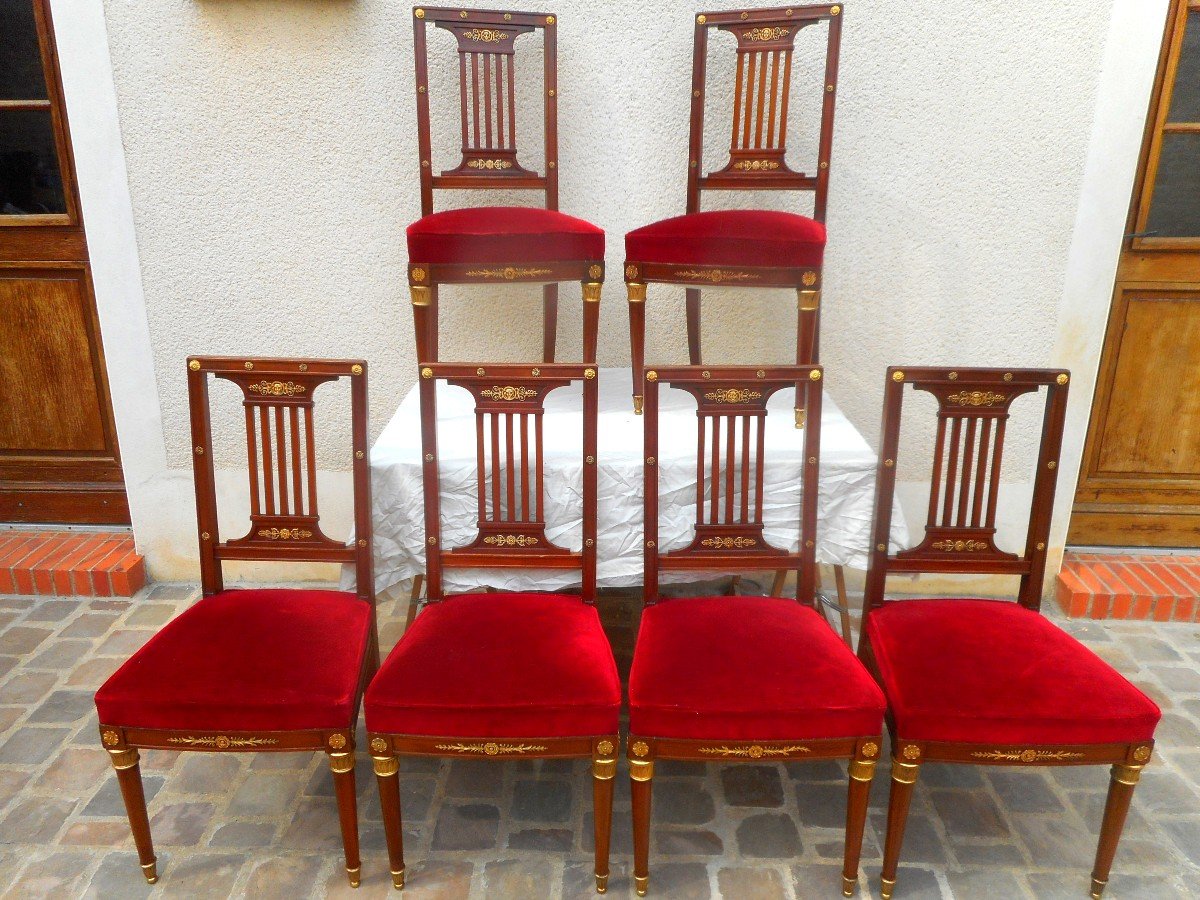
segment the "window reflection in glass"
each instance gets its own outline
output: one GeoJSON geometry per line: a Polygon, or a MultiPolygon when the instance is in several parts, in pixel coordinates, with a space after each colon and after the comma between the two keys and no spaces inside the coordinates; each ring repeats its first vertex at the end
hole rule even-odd
{"type": "Polygon", "coordinates": [[[66,203],[60,174],[50,110],[14,110],[0,110],[0,216],[62,214],[66,212],[66,203]]]}
{"type": "Polygon", "coordinates": [[[1169,133],[1162,134],[1162,146],[1157,168],[1146,230],[1156,232],[1155,237],[1200,237],[1200,133],[1169,133]]]}
{"type": "Polygon", "coordinates": [[[33,0],[0,0],[0,99],[11,100],[43,99],[47,97],[33,10],[33,0]]]}

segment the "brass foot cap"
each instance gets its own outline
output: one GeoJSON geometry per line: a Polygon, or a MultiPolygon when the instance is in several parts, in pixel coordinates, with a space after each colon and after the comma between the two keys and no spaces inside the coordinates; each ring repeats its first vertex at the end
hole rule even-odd
{"type": "Polygon", "coordinates": [[[895,884],[895,879],[891,879],[891,880],[881,877],[881,888],[880,895],[883,900],[890,900],[895,884]]]}
{"type": "Polygon", "coordinates": [[[597,874],[595,875],[596,885],[596,892],[602,894],[607,892],[607,888],[609,876],[608,874],[603,875],[597,874]]]}
{"type": "Polygon", "coordinates": [[[156,868],[156,861],[150,863],[141,865],[142,870],[147,883],[152,885],[157,883],[158,878],[156,868]]]}
{"type": "Polygon", "coordinates": [[[642,415],[643,411],[643,397],[639,396],[634,396],[633,401],[635,415],[642,415]]]}
{"type": "Polygon", "coordinates": [[[403,890],[405,883],[405,868],[399,869],[401,870],[391,872],[394,888],[397,890],[403,890]]]}
{"type": "Polygon", "coordinates": [[[361,867],[350,868],[346,868],[349,883],[352,888],[358,888],[360,885],[360,877],[361,867]]]}
{"type": "Polygon", "coordinates": [[[646,896],[648,889],[648,876],[639,877],[635,876],[635,882],[636,892],[638,896],[646,896]]]}
{"type": "Polygon", "coordinates": [[[849,897],[853,895],[857,885],[857,879],[843,876],[843,895],[849,897]]]}

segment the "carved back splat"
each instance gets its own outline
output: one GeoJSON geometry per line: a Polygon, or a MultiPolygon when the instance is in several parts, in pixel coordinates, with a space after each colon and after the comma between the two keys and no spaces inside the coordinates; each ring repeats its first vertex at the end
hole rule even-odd
{"type": "Polygon", "coordinates": [[[583,601],[594,603],[596,572],[596,519],[597,373],[594,366],[561,364],[521,365],[426,364],[420,374],[428,594],[431,603],[443,598],[442,573],[445,568],[476,568],[581,569],[583,601]],[[583,547],[577,551],[554,544],[547,537],[544,516],[543,417],[546,394],[577,381],[583,382],[583,547]],[[466,390],[475,398],[478,506],[476,539],[463,547],[447,549],[442,544],[436,425],[436,382],[441,380],[466,390]]]}
{"type": "Polygon", "coordinates": [[[696,18],[693,66],[688,195],[688,213],[700,211],[700,191],[708,189],[736,190],[765,189],[804,190],[814,191],[814,219],[824,222],[828,184],[842,8],[840,4],[741,10],[699,14],[696,18]],[[814,176],[791,170],[785,160],[794,43],[799,30],[823,21],[828,22],[824,88],[818,150],[818,171],[814,176]],[[702,160],[708,35],[711,28],[732,34],[737,43],[729,162],[721,169],[702,176],[698,168],[702,160]]]}
{"type": "Polygon", "coordinates": [[[882,605],[885,580],[888,572],[932,572],[974,574],[1011,574],[1021,576],[1019,603],[1035,610],[1039,605],[1065,412],[1069,373],[1059,370],[912,368],[889,368],[884,403],[880,465],[878,471],[872,546],[865,597],[869,609],[882,605]],[[937,425],[925,538],[916,546],[888,557],[887,546],[896,477],[896,466],[904,391],[907,386],[930,393],[938,400],[937,425]],[[1046,388],[1045,409],[1025,551],[1020,555],[1002,551],[995,546],[997,500],[1007,423],[1013,399],[1046,388]]]}
{"type": "Polygon", "coordinates": [[[349,562],[356,566],[358,595],[368,599],[373,593],[369,475],[368,471],[366,362],[359,360],[273,359],[236,357],[192,357],[187,364],[202,582],[205,595],[223,590],[221,563],[225,559],[349,562]],[[352,459],[356,541],[349,545],[325,536],[319,525],[315,447],[314,392],[321,384],[349,377],[351,384],[352,459]],[[211,431],[210,376],[229,380],[242,390],[246,432],[251,525],[246,535],[223,542],[219,538],[211,431]]]}
{"type": "Polygon", "coordinates": [[[441,188],[524,188],[545,190],[547,209],[557,209],[557,68],[555,16],[547,14],[421,7],[414,10],[414,44],[417,84],[418,139],[420,148],[422,215],[433,213],[433,190],[441,188]],[[459,58],[459,91],[462,159],[457,166],[434,176],[432,168],[426,23],[450,31],[456,39],[459,58]],[[544,120],[547,173],[543,176],[523,167],[517,160],[516,129],[516,38],[540,29],[544,39],[544,120]]]}
{"type": "Polygon", "coordinates": [[[815,544],[822,370],[818,367],[781,366],[762,368],[739,366],[658,368],[645,373],[645,603],[658,602],[658,570],[727,570],[799,568],[798,599],[812,605],[815,591],[815,544]],[[663,554],[658,547],[658,430],[659,386],[663,383],[692,395],[697,403],[696,521],[694,538],[688,546],[663,554]],[[800,474],[801,501],[800,550],[794,554],[766,543],[763,534],[763,496],[767,402],[775,392],[789,388],[797,390],[796,408],[806,413],[808,423],[804,430],[804,462],[800,474]]]}

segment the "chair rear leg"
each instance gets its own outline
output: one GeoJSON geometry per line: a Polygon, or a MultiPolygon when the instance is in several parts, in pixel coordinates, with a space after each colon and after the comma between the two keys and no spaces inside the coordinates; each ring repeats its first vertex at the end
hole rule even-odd
{"type": "Polygon", "coordinates": [[[634,877],[637,896],[646,896],[648,889],[648,862],[651,808],[651,786],[654,770],[653,760],[644,760],[630,759],[630,766],[633,828],[634,862],[634,877]]]}
{"type": "Polygon", "coordinates": [[[895,885],[898,862],[913,788],[919,774],[920,763],[905,760],[897,756],[893,756],[892,779],[887,820],[887,828],[881,877],[881,897],[885,900],[890,900],[895,885]]]}
{"type": "Polygon", "coordinates": [[[328,752],[329,763],[333,776],[343,843],[347,875],[351,887],[359,887],[361,871],[356,801],[354,752],[352,747],[344,752],[328,752]]]}
{"type": "Polygon", "coordinates": [[[147,882],[154,885],[157,881],[156,860],[153,847],[140,769],[139,754],[135,747],[121,750],[108,750],[110,755],[118,780],[142,870],[147,882]]]}
{"type": "Polygon", "coordinates": [[[405,882],[405,867],[403,849],[402,820],[398,776],[398,758],[385,749],[381,751],[376,745],[377,741],[386,748],[386,739],[375,737],[372,741],[373,763],[380,795],[382,816],[389,858],[390,871],[395,889],[403,890],[405,882]]]}
{"type": "Polygon", "coordinates": [[[843,873],[843,896],[852,896],[857,885],[863,837],[870,789],[875,770],[877,753],[881,741],[873,741],[863,745],[856,758],[850,761],[843,873]]]}
{"type": "Polygon", "coordinates": [[[596,889],[598,893],[606,893],[608,883],[612,813],[616,767],[615,746],[613,741],[605,739],[598,743],[594,752],[592,764],[593,782],[595,861],[596,889]]]}
{"type": "Polygon", "coordinates": [[[1091,898],[1100,898],[1107,883],[1111,866],[1124,825],[1133,793],[1143,767],[1139,765],[1118,765],[1113,766],[1091,883],[1091,898]]]}
{"type": "Polygon", "coordinates": [[[691,365],[702,365],[701,334],[701,291],[697,288],[686,288],[686,320],[689,355],[689,361],[691,365]]]}
{"type": "Polygon", "coordinates": [[[543,362],[550,363],[555,362],[558,313],[558,283],[551,283],[543,286],[543,362]]]}

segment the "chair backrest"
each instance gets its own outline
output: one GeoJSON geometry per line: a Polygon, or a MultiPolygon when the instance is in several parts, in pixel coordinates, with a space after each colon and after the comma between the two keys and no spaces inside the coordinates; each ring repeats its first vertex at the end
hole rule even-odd
{"type": "Polygon", "coordinates": [[[815,602],[815,548],[817,516],[822,370],[819,366],[726,366],[706,367],[681,366],[647,369],[644,382],[645,604],[657,603],[659,570],[728,571],[798,569],[797,599],[811,605],[815,602]],[[694,535],[690,545],[664,553],[659,546],[659,395],[663,383],[694,396],[697,406],[696,497],[694,535]],[[790,387],[796,391],[795,410],[807,420],[803,430],[803,463],[798,470],[801,505],[798,553],[775,547],[765,541],[763,516],[767,405],[772,394],[790,387]]]}
{"type": "Polygon", "coordinates": [[[557,71],[556,16],[551,14],[494,10],[476,10],[417,7],[413,11],[422,215],[433,213],[433,189],[511,188],[543,190],[547,209],[558,209],[557,98],[557,71]],[[427,23],[450,31],[456,39],[459,58],[459,90],[462,159],[457,166],[434,176],[431,143],[427,41],[427,23]],[[518,36],[540,30],[543,35],[543,78],[545,175],[524,168],[517,159],[515,45],[518,36]]]}
{"type": "Polygon", "coordinates": [[[368,462],[368,421],[366,361],[359,360],[296,359],[195,356],[188,359],[188,385],[202,585],[205,596],[223,590],[221,563],[225,560],[312,561],[351,563],[355,566],[358,596],[373,602],[371,502],[368,462]],[[314,391],[319,385],[349,377],[355,540],[350,545],[327,537],[319,526],[314,410],[314,391]],[[246,430],[251,529],[244,536],[224,541],[219,537],[211,423],[210,380],[215,377],[234,383],[242,391],[246,430]]]}
{"type": "Polygon", "coordinates": [[[864,599],[864,613],[883,604],[886,575],[890,573],[1009,574],[1021,577],[1018,601],[1031,610],[1040,608],[1047,544],[1062,440],[1069,376],[1064,370],[1036,369],[890,367],[885,390],[871,547],[864,599]],[[939,403],[925,537],[914,547],[889,556],[888,543],[894,499],[902,407],[906,387],[931,393],[939,403]],[[1043,421],[1024,552],[1020,555],[1002,551],[995,544],[998,493],[1009,409],[1016,398],[1045,388],[1043,421]]]}
{"type": "Polygon", "coordinates": [[[430,603],[443,599],[443,570],[448,569],[580,569],[583,601],[595,603],[596,585],[597,473],[596,465],[598,398],[596,369],[593,365],[544,363],[535,365],[498,364],[426,363],[420,371],[427,589],[430,603]],[[437,430],[436,385],[440,380],[469,391],[475,402],[478,506],[478,532],[473,542],[461,547],[445,548],[442,537],[437,430]],[[547,394],[577,381],[582,383],[582,547],[578,551],[555,544],[547,536],[544,515],[545,475],[543,420],[547,394]]]}
{"type": "Polygon", "coordinates": [[[824,222],[828,187],[841,25],[843,7],[841,3],[701,13],[695,17],[687,203],[687,213],[699,212],[702,190],[798,190],[814,192],[814,219],[824,222]],[[792,171],[785,161],[794,42],[801,29],[827,21],[825,68],[816,175],[792,171]],[[729,33],[737,42],[729,161],[721,169],[702,175],[708,40],[712,28],[729,33]]]}

